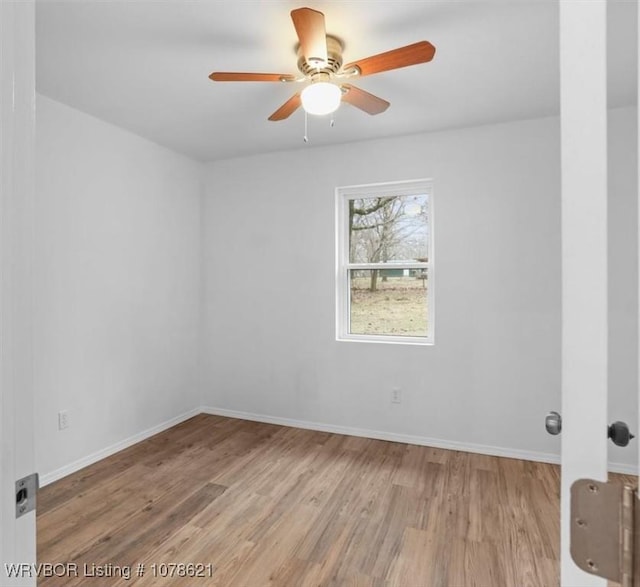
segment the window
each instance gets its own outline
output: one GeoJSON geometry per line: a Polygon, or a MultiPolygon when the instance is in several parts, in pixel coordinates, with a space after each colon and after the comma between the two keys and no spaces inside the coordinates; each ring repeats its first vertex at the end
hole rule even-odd
{"type": "Polygon", "coordinates": [[[420,344],[433,344],[434,316],[433,292],[434,278],[433,253],[433,216],[432,185],[429,179],[336,188],[337,209],[336,220],[337,242],[336,262],[337,310],[337,339],[420,344]]]}

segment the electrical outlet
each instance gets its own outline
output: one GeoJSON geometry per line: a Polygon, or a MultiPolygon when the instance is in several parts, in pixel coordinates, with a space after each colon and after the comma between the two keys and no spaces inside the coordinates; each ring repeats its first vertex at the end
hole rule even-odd
{"type": "Polygon", "coordinates": [[[391,402],[396,404],[400,404],[401,402],[401,389],[399,388],[393,388],[391,392],[391,402]]]}
{"type": "Polygon", "coordinates": [[[58,416],[58,428],[59,430],[63,430],[68,428],[70,424],[69,419],[69,414],[67,410],[62,410],[64,411],[59,411],[58,416]]]}

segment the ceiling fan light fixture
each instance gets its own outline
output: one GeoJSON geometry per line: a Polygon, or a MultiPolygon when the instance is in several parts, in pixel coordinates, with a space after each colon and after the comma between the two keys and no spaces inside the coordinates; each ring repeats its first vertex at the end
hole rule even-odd
{"type": "Polygon", "coordinates": [[[309,114],[316,115],[325,115],[336,111],[340,105],[342,94],[340,87],[332,83],[326,82],[317,82],[309,85],[302,91],[300,96],[304,110],[309,114]]]}

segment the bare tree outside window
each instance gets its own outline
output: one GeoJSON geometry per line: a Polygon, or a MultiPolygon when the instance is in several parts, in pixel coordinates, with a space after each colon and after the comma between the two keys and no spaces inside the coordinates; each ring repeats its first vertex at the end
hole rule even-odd
{"type": "MultiPolygon", "coordinates": [[[[428,258],[428,209],[427,196],[385,196],[373,198],[364,198],[349,200],[349,257],[351,263],[369,263],[411,261],[428,258]]],[[[378,275],[382,272],[382,280],[387,281],[385,273],[379,270],[371,272],[370,291],[376,292],[378,275]]]]}

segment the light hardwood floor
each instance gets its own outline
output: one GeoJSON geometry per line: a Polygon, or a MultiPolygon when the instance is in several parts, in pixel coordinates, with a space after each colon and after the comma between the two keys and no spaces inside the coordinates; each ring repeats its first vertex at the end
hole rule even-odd
{"type": "Polygon", "coordinates": [[[273,585],[297,587],[319,585],[436,587],[479,586],[550,587],[558,584],[559,518],[559,468],[551,465],[282,427],[202,414],[42,489],[39,495],[38,534],[38,562],[78,564],[78,576],[40,578],[39,586],[143,586],[147,585],[248,587],[273,585]],[[202,569],[184,567],[187,573],[203,570],[204,577],[160,577],[172,571],[164,563],[203,564],[202,569]],[[86,577],[85,564],[89,574],[132,567],[133,577],[86,577]],[[146,565],[143,577],[135,577],[139,563],[146,565]]]}

